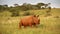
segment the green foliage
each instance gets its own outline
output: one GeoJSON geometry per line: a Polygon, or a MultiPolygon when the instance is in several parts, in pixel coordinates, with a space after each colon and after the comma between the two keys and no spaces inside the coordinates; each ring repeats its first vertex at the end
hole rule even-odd
{"type": "Polygon", "coordinates": [[[49,11],[51,11],[51,7],[50,6],[48,7],[49,11]]]}
{"type": "MultiPolygon", "coordinates": [[[[43,9],[50,5],[50,4],[41,3],[37,3],[36,5],[29,4],[27,3],[23,3],[23,5],[19,6],[18,4],[14,4],[14,7],[10,6],[12,7],[8,7],[8,5],[0,5],[0,12],[5,10],[9,10],[7,11],[11,10],[15,11],[12,9],[24,11],[31,10],[43,9]],[[45,6],[42,8],[40,7],[45,6]]],[[[51,9],[51,7],[48,7],[48,9],[51,9]]]]}
{"type": "Polygon", "coordinates": [[[9,11],[13,14],[10,16],[14,17],[15,16],[19,16],[19,10],[12,9],[9,11]]]}
{"type": "Polygon", "coordinates": [[[26,16],[31,14],[28,12],[24,12],[25,17],[26,16]]]}
{"type": "Polygon", "coordinates": [[[43,3],[38,3],[37,5],[38,9],[41,9],[41,5],[42,6],[46,5],[43,3]]]}
{"type": "Polygon", "coordinates": [[[5,11],[5,7],[1,5],[0,6],[0,11],[1,13],[4,9],[5,11]]]}
{"type": "Polygon", "coordinates": [[[34,14],[28,11],[25,11],[23,15],[25,16],[32,15],[34,14]]]}
{"type": "Polygon", "coordinates": [[[0,5],[0,12],[2,12],[6,10],[9,10],[8,5],[0,5]]]}
{"type": "Polygon", "coordinates": [[[14,17],[19,16],[19,12],[13,12],[11,16],[14,17]]]}

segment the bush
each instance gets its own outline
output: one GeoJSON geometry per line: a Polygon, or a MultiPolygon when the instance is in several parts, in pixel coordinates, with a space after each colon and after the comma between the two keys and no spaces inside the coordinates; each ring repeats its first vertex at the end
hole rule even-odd
{"type": "Polygon", "coordinates": [[[11,17],[14,17],[19,16],[19,11],[14,9],[11,9],[10,12],[12,13],[11,17]]]}
{"type": "Polygon", "coordinates": [[[46,13],[50,13],[52,11],[46,11],[46,13]]]}
{"type": "Polygon", "coordinates": [[[16,16],[14,17],[19,16],[19,12],[12,12],[11,18],[12,17],[13,17],[16,16]]]}
{"type": "Polygon", "coordinates": [[[31,15],[35,14],[27,11],[25,11],[23,15],[26,16],[31,15]]]}
{"type": "Polygon", "coordinates": [[[54,16],[54,18],[60,18],[59,16],[54,16]]]}

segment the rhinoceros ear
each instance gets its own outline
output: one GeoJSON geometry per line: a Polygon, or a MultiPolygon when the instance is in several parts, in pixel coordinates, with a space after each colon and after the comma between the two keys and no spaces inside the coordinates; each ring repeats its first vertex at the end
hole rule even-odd
{"type": "Polygon", "coordinates": [[[33,16],[36,17],[36,15],[33,16]]]}
{"type": "Polygon", "coordinates": [[[38,17],[39,17],[39,15],[35,16],[38,17]]]}

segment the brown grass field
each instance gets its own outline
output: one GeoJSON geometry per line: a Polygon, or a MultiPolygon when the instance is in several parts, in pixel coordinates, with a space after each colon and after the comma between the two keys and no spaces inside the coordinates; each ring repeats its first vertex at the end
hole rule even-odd
{"type": "MultiPolygon", "coordinates": [[[[40,22],[40,26],[39,24],[38,28],[33,27],[33,28],[30,27],[19,29],[18,25],[21,18],[25,17],[24,16],[14,17],[10,17],[11,13],[7,11],[5,12],[0,13],[0,34],[60,34],[60,9],[52,9],[50,13],[51,15],[52,16],[47,16],[46,18],[46,13],[47,9],[42,10],[44,9],[40,10],[30,10],[28,11],[32,13],[33,12],[35,14],[39,14],[40,16],[39,17],[41,21],[40,22]],[[57,18],[57,16],[58,16],[58,17],[57,18]],[[8,18],[9,18],[9,19],[8,20],[8,18]]],[[[24,12],[20,12],[21,16],[23,13],[24,12]]]]}

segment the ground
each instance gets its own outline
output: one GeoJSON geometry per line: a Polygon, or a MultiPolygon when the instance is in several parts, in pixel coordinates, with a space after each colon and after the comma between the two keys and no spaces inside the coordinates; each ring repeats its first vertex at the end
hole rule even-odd
{"type": "Polygon", "coordinates": [[[39,14],[40,16],[39,17],[41,21],[40,22],[40,26],[39,24],[38,28],[34,27],[32,28],[30,27],[19,29],[19,26],[18,26],[20,19],[24,17],[25,16],[14,17],[10,17],[10,14],[12,13],[6,12],[8,11],[0,13],[0,15],[3,15],[1,16],[0,17],[0,34],[60,34],[60,9],[52,9],[50,13],[52,14],[50,16],[46,16],[46,11],[48,10],[45,9],[43,10],[29,10],[30,12],[34,12],[34,14],[39,14]],[[58,17],[57,18],[57,16],[58,16],[58,17]]]}

